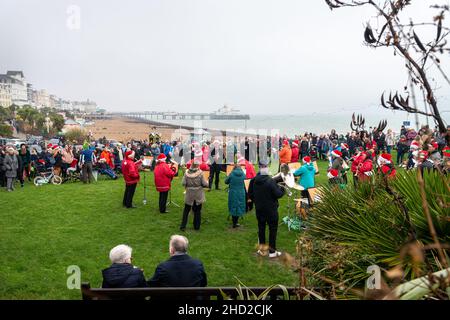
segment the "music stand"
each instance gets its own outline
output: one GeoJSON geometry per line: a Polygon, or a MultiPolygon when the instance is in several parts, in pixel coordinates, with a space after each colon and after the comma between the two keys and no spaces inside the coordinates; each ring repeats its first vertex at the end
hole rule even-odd
{"type": "MultiPolygon", "coordinates": [[[[180,208],[180,205],[173,201],[172,198],[171,194],[172,192],[172,188],[170,188],[169,193],[167,205],[167,207],[170,207],[172,205],[176,207],[180,208]]],[[[174,167],[175,165],[176,164],[176,169],[178,173],[178,164],[179,163],[174,163],[174,167]]]]}

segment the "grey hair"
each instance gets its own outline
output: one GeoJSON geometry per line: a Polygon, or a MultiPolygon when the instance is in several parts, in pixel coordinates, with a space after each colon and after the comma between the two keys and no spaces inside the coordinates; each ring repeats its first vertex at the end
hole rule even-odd
{"type": "Polygon", "coordinates": [[[181,235],[172,235],[170,239],[170,243],[169,244],[170,248],[173,248],[174,252],[177,253],[186,253],[188,249],[189,242],[187,238],[181,235]]]}
{"type": "Polygon", "coordinates": [[[132,252],[132,248],[126,245],[122,244],[120,245],[115,246],[117,247],[112,248],[110,252],[109,257],[112,263],[124,263],[129,259],[131,258],[132,252]]]}

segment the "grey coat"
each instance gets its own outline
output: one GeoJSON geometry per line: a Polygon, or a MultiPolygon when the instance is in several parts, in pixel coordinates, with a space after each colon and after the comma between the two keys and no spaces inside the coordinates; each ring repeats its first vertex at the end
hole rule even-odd
{"type": "Polygon", "coordinates": [[[189,169],[183,177],[182,181],[182,185],[186,188],[185,199],[185,204],[192,206],[195,200],[197,204],[201,204],[206,201],[205,196],[203,188],[208,187],[208,183],[205,179],[203,175],[203,171],[196,169],[195,170],[189,169]]]}
{"type": "Polygon", "coordinates": [[[5,172],[5,176],[8,178],[13,178],[17,177],[17,172],[19,164],[18,159],[16,155],[10,156],[12,155],[7,154],[4,159],[3,166],[4,164],[5,172]]]}

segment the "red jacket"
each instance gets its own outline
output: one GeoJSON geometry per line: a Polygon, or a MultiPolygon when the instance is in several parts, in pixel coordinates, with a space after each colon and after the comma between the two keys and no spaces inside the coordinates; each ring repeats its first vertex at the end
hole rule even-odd
{"type": "Polygon", "coordinates": [[[373,173],[372,171],[373,167],[373,163],[370,159],[366,159],[359,168],[357,174],[360,181],[364,180],[368,180],[373,173]]]}
{"type": "Polygon", "coordinates": [[[126,185],[130,185],[139,183],[140,177],[138,169],[141,162],[142,161],[134,162],[133,160],[129,159],[124,159],[122,163],[122,171],[126,185]]]}
{"type": "Polygon", "coordinates": [[[256,173],[254,167],[249,161],[245,160],[246,178],[247,179],[254,179],[252,178],[256,177],[256,173]]]}
{"type": "Polygon", "coordinates": [[[291,162],[298,162],[299,160],[299,148],[294,146],[294,147],[291,148],[292,152],[291,157],[291,162]]]}
{"type": "Polygon", "coordinates": [[[383,165],[381,168],[381,171],[383,174],[388,176],[388,178],[394,178],[396,175],[396,169],[387,165],[383,165]]]}
{"type": "Polygon", "coordinates": [[[158,192],[166,192],[170,190],[171,186],[171,182],[173,178],[175,175],[175,173],[166,162],[158,162],[154,170],[154,180],[156,188],[158,192]]]}

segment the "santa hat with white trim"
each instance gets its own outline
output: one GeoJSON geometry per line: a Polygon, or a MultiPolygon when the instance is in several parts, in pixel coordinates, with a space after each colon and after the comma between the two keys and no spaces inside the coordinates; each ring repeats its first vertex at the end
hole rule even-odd
{"type": "Polygon", "coordinates": [[[167,158],[165,154],[163,153],[162,153],[158,155],[157,160],[159,162],[164,162],[167,158]]]}
{"type": "Polygon", "coordinates": [[[342,157],[342,152],[338,150],[333,150],[331,153],[331,155],[335,157],[340,157],[338,158],[342,157]]]}
{"type": "Polygon", "coordinates": [[[336,178],[338,175],[338,170],[334,169],[330,169],[327,174],[327,176],[329,179],[336,178]]]}

